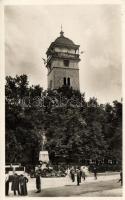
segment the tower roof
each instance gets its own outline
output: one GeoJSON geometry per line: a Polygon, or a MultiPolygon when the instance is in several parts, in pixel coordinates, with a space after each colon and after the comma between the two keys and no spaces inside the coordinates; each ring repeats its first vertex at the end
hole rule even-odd
{"type": "Polygon", "coordinates": [[[58,36],[55,41],[51,43],[50,47],[48,48],[47,53],[48,55],[48,53],[51,49],[52,48],[55,46],[68,47],[69,48],[78,49],[79,47],[79,45],[76,45],[73,41],[68,38],[64,36],[64,32],[61,30],[59,38],[58,36]]]}
{"type": "Polygon", "coordinates": [[[64,44],[69,45],[74,45],[74,42],[68,38],[67,38],[63,36],[64,37],[61,36],[57,38],[54,42],[56,44],[62,44],[66,45],[64,44]]]}
{"type": "Polygon", "coordinates": [[[54,42],[54,43],[59,44],[63,44],[66,45],[64,44],[69,45],[75,45],[73,41],[68,38],[64,36],[64,33],[61,29],[60,35],[61,36],[57,38],[54,42]]]}

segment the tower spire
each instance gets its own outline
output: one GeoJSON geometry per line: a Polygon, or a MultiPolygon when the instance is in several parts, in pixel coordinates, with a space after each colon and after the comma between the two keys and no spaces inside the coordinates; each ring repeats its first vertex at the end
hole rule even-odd
{"type": "Polygon", "coordinates": [[[60,36],[63,37],[64,36],[64,32],[62,30],[62,25],[61,23],[61,27],[60,36]]]}

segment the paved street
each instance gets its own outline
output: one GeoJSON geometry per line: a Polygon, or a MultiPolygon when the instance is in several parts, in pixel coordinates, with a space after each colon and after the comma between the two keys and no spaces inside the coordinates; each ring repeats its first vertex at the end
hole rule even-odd
{"type": "MultiPolygon", "coordinates": [[[[98,175],[98,179],[96,181],[93,176],[93,175],[88,176],[84,182],[82,179],[82,183],[78,187],[76,184],[76,180],[75,183],[72,183],[70,179],[66,177],[58,178],[42,178],[42,189],[41,193],[36,193],[35,178],[29,178],[28,187],[28,196],[41,197],[47,197],[74,196],[85,196],[83,197],[92,196],[117,196],[122,196],[122,188],[120,185],[120,183],[117,183],[119,178],[119,173],[118,173],[105,174],[107,173],[98,175]]],[[[13,196],[13,194],[11,191],[9,196],[13,196]]]]}
{"type": "Polygon", "coordinates": [[[82,184],[79,186],[73,185],[69,185],[61,187],[53,188],[43,189],[41,193],[37,194],[34,194],[34,191],[31,191],[29,194],[29,196],[48,197],[58,197],[62,196],[66,197],[75,196],[85,196],[83,197],[92,196],[122,196],[122,191],[121,186],[117,183],[114,182],[114,180],[110,180],[108,181],[100,181],[93,183],[95,182],[86,183],[82,184]]]}

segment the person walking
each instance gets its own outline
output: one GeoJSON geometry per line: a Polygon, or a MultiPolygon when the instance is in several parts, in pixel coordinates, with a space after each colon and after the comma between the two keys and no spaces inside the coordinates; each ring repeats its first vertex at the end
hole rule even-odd
{"type": "Polygon", "coordinates": [[[5,179],[5,195],[8,196],[9,194],[9,173],[7,173],[5,179]]]}
{"type": "Polygon", "coordinates": [[[36,174],[36,189],[37,189],[36,193],[40,193],[41,191],[41,176],[40,178],[41,175],[38,171],[36,174]]]}
{"type": "Polygon", "coordinates": [[[93,171],[95,180],[97,180],[97,170],[96,166],[94,166],[93,171]]]}
{"type": "Polygon", "coordinates": [[[80,182],[81,184],[82,172],[82,171],[79,167],[80,173],[80,182]]]}
{"type": "Polygon", "coordinates": [[[76,171],[77,175],[77,186],[79,186],[81,178],[81,173],[79,167],[76,171]]]}
{"type": "Polygon", "coordinates": [[[75,171],[73,167],[72,167],[70,171],[72,182],[75,182],[75,171]]]}
{"type": "Polygon", "coordinates": [[[82,171],[82,177],[85,182],[86,177],[85,173],[86,172],[82,171]]]}
{"type": "Polygon", "coordinates": [[[86,176],[85,171],[85,167],[83,166],[82,165],[80,169],[82,173],[82,177],[85,182],[86,176]]]}
{"type": "Polygon", "coordinates": [[[69,167],[66,171],[66,185],[72,184],[71,183],[71,179],[72,181],[71,176],[70,170],[69,167]]]}
{"type": "Polygon", "coordinates": [[[14,195],[18,194],[16,193],[17,191],[19,196],[20,195],[19,184],[19,176],[15,173],[13,177],[11,190],[14,191],[14,195]]]}
{"type": "Polygon", "coordinates": [[[123,175],[121,170],[120,172],[120,178],[118,182],[121,182],[121,187],[123,184],[123,175]]]}

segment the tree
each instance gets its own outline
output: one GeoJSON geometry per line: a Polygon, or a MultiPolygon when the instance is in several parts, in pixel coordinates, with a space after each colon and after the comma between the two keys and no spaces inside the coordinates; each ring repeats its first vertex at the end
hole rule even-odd
{"type": "Polygon", "coordinates": [[[122,104],[114,100],[113,105],[107,104],[105,105],[99,104],[96,98],[90,98],[88,102],[85,99],[85,95],[68,87],[63,87],[56,90],[50,90],[44,91],[39,85],[33,86],[29,86],[27,75],[13,77],[6,77],[6,85],[5,89],[6,99],[6,162],[17,162],[33,164],[35,165],[38,161],[39,152],[41,149],[42,135],[41,137],[42,131],[45,131],[47,139],[46,148],[49,152],[50,160],[54,164],[59,162],[70,163],[80,163],[88,159],[94,160],[113,159],[121,161],[122,159],[122,104]]]}

